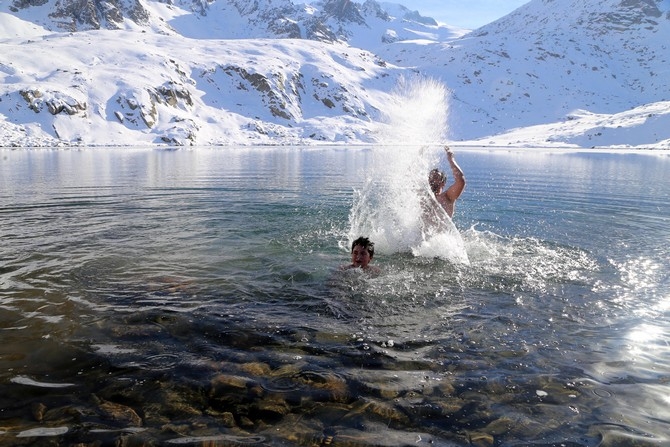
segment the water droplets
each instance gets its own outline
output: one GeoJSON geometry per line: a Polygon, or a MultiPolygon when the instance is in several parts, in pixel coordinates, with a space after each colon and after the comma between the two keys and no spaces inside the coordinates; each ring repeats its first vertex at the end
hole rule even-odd
{"type": "Polygon", "coordinates": [[[348,237],[352,240],[361,235],[369,236],[375,243],[377,250],[382,253],[411,253],[415,256],[431,258],[437,257],[460,263],[468,263],[467,256],[461,236],[449,217],[434,200],[428,186],[428,172],[439,164],[441,159],[448,106],[447,91],[444,85],[430,79],[416,78],[400,80],[385,111],[388,127],[384,129],[380,141],[381,145],[374,148],[372,160],[365,172],[367,181],[362,188],[356,192],[350,214],[350,229],[348,237]],[[433,219],[427,219],[425,215],[435,209],[433,219]]]}

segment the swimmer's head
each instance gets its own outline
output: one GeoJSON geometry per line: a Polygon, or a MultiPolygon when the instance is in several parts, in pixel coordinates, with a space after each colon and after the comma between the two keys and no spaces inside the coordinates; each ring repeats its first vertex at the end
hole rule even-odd
{"type": "Polygon", "coordinates": [[[351,258],[352,266],[367,269],[370,262],[374,255],[374,243],[367,238],[363,237],[360,237],[353,241],[351,249],[351,258]]]}
{"type": "Polygon", "coordinates": [[[354,249],[356,246],[360,246],[366,250],[369,254],[371,258],[374,256],[374,242],[370,241],[369,238],[364,237],[360,237],[353,241],[351,248],[351,252],[353,253],[354,249]]]}
{"type": "Polygon", "coordinates": [[[438,194],[446,182],[446,175],[438,169],[434,169],[430,171],[428,178],[431,190],[435,193],[438,194]]]}

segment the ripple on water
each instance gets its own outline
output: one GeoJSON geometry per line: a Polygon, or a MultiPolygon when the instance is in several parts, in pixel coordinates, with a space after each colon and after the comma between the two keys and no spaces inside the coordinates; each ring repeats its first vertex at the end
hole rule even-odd
{"type": "Polygon", "coordinates": [[[346,400],[350,393],[346,379],[339,374],[328,371],[304,370],[297,372],[270,378],[261,385],[267,391],[278,393],[290,394],[296,392],[308,395],[313,401],[342,401],[346,400]]]}
{"type": "Polygon", "coordinates": [[[593,394],[597,396],[597,397],[606,398],[610,398],[614,395],[612,393],[604,389],[600,388],[596,388],[592,390],[593,394]]]}
{"type": "Polygon", "coordinates": [[[172,439],[165,442],[169,444],[180,445],[218,445],[218,442],[222,442],[228,445],[250,445],[263,443],[266,439],[264,436],[249,436],[217,435],[215,436],[188,437],[172,439]]]}
{"type": "Polygon", "coordinates": [[[134,367],[149,371],[164,371],[172,369],[183,362],[182,356],[174,354],[159,354],[145,357],[143,360],[130,362],[123,365],[125,367],[134,367]]]}

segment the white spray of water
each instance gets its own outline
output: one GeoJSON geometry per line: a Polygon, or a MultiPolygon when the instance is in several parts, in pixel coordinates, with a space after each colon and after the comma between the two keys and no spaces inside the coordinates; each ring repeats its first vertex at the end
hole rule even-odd
{"type": "Polygon", "coordinates": [[[366,171],[367,181],[362,190],[357,191],[350,215],[349,241],[362,235],[370,237],[378,251],[383,253],[412,252],[415,256],[438,257],[461,263],[468,263],[468,258],[462,238],[448,215],[439,206],[430,192],[427,180],[430,169],[437,166],[444,154],[441,143],[445,137],[448,107],[447,90],[443,84],[431,79],[417,78],[412,80],[402,79],[393,93],[385,112],[386,122],[381,132],[380,147],[375,147],[371,164],[366,171]],[[426,203],[431,211],[427,224],[426,203]]]}

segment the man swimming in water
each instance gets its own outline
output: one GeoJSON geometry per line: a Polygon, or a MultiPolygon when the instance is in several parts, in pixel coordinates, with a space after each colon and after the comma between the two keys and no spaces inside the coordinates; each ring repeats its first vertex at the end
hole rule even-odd
{"type": "Polygon", "coordinates": [[[446,184],[447,177],[444,173],[437,169],[431,170],[428,178],[430,187],[437,201],[451,218],[453,217],[456,201],[460,196],[466,185],[464,173],[455,161],[453,151],[447,146],[444,147],[447,155],[447,159],[451,167],[454,179],[454,183],[445,190],[443,190],[446,184]]]}
{"type": "Polygon", "coordinates": [[[358,268],[371,273],[378,273],[381,271],[378,267],[370,265],[370,263],[374,256],[374,243],[365,237],[360,237],[353,241],[351,248],[351,264],[340,267],[343,270],[358,268]]]}

